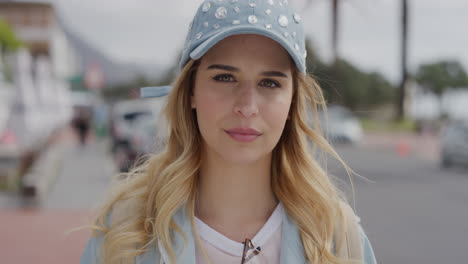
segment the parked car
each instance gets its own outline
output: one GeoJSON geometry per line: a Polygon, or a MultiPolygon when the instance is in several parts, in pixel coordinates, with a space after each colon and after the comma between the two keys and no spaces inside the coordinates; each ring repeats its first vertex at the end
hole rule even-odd
{"type": "Polygon", "coordinates": [[[162,107],[164,106],[170,89],[167,85],[160,87],[150,87],[149,94],[144,92],[149,90],[142,89],[142,95],[143,99],[129,100],[123,101],[118,103],[113,107],[111,124],[112,148],[117,165],[120,171],[127,171],[134,163],[140,157],[145,154],[157,152],[164,141],[164,125],[162,119],[160,119],[162,107]]]}
{"type": "Polygon", "coordinates": [[[160,151],[164,147],[166,139],[163,135],[165,125],[161,120],[159,113],[152,113],[151,115],[143,116],[138,119],[134,124],[134,130],[130,137],[130,147],[137,157],[138,156],[150,153],[155,153],[160,151]]]}
{"type": "Polygon", "coordinates": [[[336,105],[329,105],[327,109],[327,114],[326,119],[323,111],[319,113],[321,125],[323,131],[326,136],[328,136],[329,140],[334,143],[348,143],[355,144],[361,141],[363,135],[363,131],[360,123],[356,116],[352,112],[346,108],[342,106],[336,105]]]}
{"type": "Polygon", "coordinates": [[[129,144],[129,139],[133,129],[132,128],[135,121],[142,116],[151,115],[151,111],[150,107],[146,104],[142,104],[139,100],[127,100],[116,103],[112,108],[111,112],[111,134],[113,150],[115,150],[116,147],[129,144]]]}
{"type": "Polygon", "coordinates": [[[468,166],[468,120],[459,120],[450,122],[443,130],[441,136],[441,165],[444,169],[450,167],[454,165],[461,165],[468,166]]]}

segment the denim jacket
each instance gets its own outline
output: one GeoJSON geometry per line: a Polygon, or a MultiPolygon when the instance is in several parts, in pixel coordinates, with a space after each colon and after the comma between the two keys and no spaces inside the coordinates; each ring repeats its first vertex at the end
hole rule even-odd
{"type": "MultiPolygon", "coordinates": [[[[306,263],[305,259],[304,250],[300,237],[298,228],[288,216],[284,214],[282,226],[282,231],[280,259],[281,264],[296,264],[306,263]]],[[[187,245],[184,245],[184,240],[182,236],[176,232],[175,238],[173,243],[173,247],[175,251],[177,260],[177,264],[196,264],[195,241],[189,215],[187,214],[188,210],[181,209],[174,216],[175,221],[186,235],[188,239],[187,245]]],[[[159,242],[158,244],[151,247],[143,254],[136,257],[135,264],[169,264],[168,254],[159,242]]],[[[99,264],[98,254],[99,248],[102,243],[102,236],[92,237],[89,240],[87,245],[81,258],[81,264],[99,264]]],[[[364,264],[377,264],[372,247],[361,226],[360,230],[363,252],[364,264]]]]}

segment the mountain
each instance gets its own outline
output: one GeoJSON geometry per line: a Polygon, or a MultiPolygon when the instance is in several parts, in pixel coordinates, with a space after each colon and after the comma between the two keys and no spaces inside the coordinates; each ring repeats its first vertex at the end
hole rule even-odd
{"type": "Polygon", "coordinates": [[[140,76],[144,77],[148,80],[155,81],[159,80],[168,70],[168,68],[160,65],[154,65],[130,63],[120,63],[110,58],[91,44],[69,29],[62,22],[62,28],[64,29],[65,33],[73,48],[75,49],[83,68],[91,64],[98,64],[101,68],[103,70],[106,86],[111,86],[130,82],[140,76]]]}
{"type": "Polygon", "coordinates": [[[165,73],[170,69],[167,67],[155,64],[154,65],[130,63],[124,63],[118,62],[106,55],[100,50],[94,46],[87,40],[73,31],[67,26],[66,19],[63,18],[59,8],[55,5],[53,0],[0,0],[0,2],[13,2],[36,3],[50,4],[54,6],[56,16],[59,26],[63,31],[68,40],[75,51],[81,68],[80,71],[84,72],[86,67],[93,64],[98,64],[103,71],[105,83],[106,86],[113,86],[119,84],[130,82],[141,76],[150,81],[156,82],[162,78],[165,73]]]}

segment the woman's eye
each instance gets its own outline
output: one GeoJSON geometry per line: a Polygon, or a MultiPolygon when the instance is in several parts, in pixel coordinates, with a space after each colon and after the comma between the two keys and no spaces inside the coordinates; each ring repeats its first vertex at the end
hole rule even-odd
{"type": "Polygon", "coordinates": [[[266,79],[261,81],[260,85],[268,88],[279,88],[280,86],[280,84],[276,81],[270,79],[266,79]]]}
{"type": "Polygon", "coordinates": [[[221,74],[219,75],[218,75],[213,78],[215,81],[226,82],[233,82],[234,80],[233,76],[229,74],[221,74]]]}

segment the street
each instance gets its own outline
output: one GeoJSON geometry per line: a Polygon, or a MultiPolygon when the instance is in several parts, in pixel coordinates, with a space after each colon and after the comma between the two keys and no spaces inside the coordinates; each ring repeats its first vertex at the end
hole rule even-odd
{"type": "MultiPolygon", "coordinates": [[[[340,148],[339,151],[351,167],[359,174],[376,183],[365,182],[359,178],[355,178],[356,204],[357,213],[361,218],[361,222],[374,248],[379,263],[387,264],[394,263],[464,263],[468,257],[466,242],[468,232],[466,202],[468,201],[468,172],[461,169],[441,170],[436,162],[413,158],[401,158],[393,154],[350,148],[340,148]]],[[[346,179],[341,171],[340,178],[346,179]]]]}
{"type": "MultiPolygon", "coordinates": [[[[468,171],[461,169],[441,170],[436,161],[415,156],[402,157],[391,151],[384,151],[363,145],[355,147],[351,146],[338,146],[337,150],[347,162],[357,173],[373,182],[366,181],[354,176],[356,200],[356,209],[362,224],[373,246],[379,263],[383,264],[400,263],[424,264],[433,263],[463,263],[468,257],[467,247],[465,242],[468,232],[466,203],[468,199],[468,171]]],[[[66,152],[65,162],[61,173],[51,187],[49,194],[40,202],[36,204],[37,209],[19,209],[20,205],[26,205],[13,197],[0,197],[2,224],[0,228],[0,254],[4,263],[77,263],[90,232],[83,230],[74,232],[67,236],[65,232],[88,223],[91,208],[96,207],[103,198],[115,169],[108,155],[106,141],[100,141],[81,148],[72,143],[66,152]]],[[[350,189],[349,180],[343,170],[335,161],[329,164],[330,173],[345,181],[348,193],[350,189]]]]}

